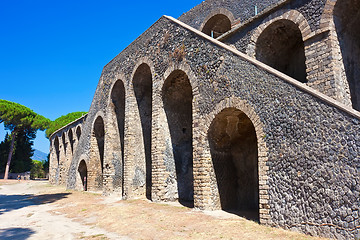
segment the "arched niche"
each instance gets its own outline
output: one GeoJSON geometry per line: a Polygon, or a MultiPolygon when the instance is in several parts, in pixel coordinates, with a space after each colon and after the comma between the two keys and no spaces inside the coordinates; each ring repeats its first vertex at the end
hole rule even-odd
{"type": "Polygon", "coordinates": [[[152,122],[152,76],[150,68],[147,64],[143,63],[137,68],[133,78],[133,86],[134,92],[136,99],[141,125],[142,133],[143,149],[137,149],[143,152],[145,156],[145,160],[144,164],[146,175],[146,197],[151,200],[152,175],[151,144],[152,122]]]}
{"type": "Polygon", "coordinates": [[[213,16],[209,19],[206,22],[203,27],[201,31],[206,34],[214,38],[216,38],[220,36],[231,29],[231,21],[228,16],[219,13],[213,16]]]}
{"type": "Polygon", "coordinates": [[[87,191],[87,187],[88,175],[87,166],[85,161],[83,160],[81,160],[81,161],[78,168],[78,172],[80,176],[80,178],[82,182],[82,186],[84,191],[87,191]]]}
{"type": "Polygon", "coordinates": [[[125,90],[123,82],[121,80],[117,80],[112,89],[111,94],[111,102],[113,106],[112,110],[116,117],[116,126],[119,136],[119,140],[120,146],[117,147],[121,149],[121,153],[122,163],[124,160],[124,132],[125,126],[124,128],[125,120],[125,90]]]}
{"type": "Polygon", "coordinates": [[[74,143],[73,133],[72,129],[69,129],[68,134],[71,151],[71,155],[73,153],[74,143]]]}
{"type": "Polygon", "coordinates": [[[67,145],[65,133],[64,131],[62,135],[63,150],[65,154],[66,157],[67,145]]]}
{"type": "Polygon", "coordinates": [[[123,194],[124,192],[124,160],[125,162],[124,153],[124,145],[125,123],[125,90],[124,85],[122,80],[117,80],[114,84],[111,90],[110,99],[110,105],[108,117],[110,126],[109,126],[112,130],[108,132],[109,141],[108,144],[111,145],[111,150],[113,158],[112,163],[112,167],[114,168],[114,172],[115,176],[113,178],[112,186],[123,194]]]}
{"type": "Polygon", "coordinates": [[[91,165],[89,171],[91,171],[92,175],[93,176],[89,176],[89,187],[94,188],[94,190],[101,190],[103,185],[103,179],[104,157],[104,139],[105,141],[104,122],[102,116],[98,116],[95,121],[93,125],[93,129],[91,139],[91,152],[90,150],[91,157],[90,162],[91,160],[91,165]]]}
{"type": "Polygon", "coordinates": [[[303,83],[307,82],[306,78],[307,76],[306,71],[305,56],[304,43],[302,38],[302,34],[297,24],[292,21],[285,19],[282,19],[275,21],[265,28],[257,39],[256,43],[255,54],[256,59],[268,65],[289,76],[294,78],[303,83]]]}
{"type": "Polygon", "coordinates": [[[217,183],[221,207],[224,210],[255,220],[259,220],[259,193],[258,152],[257,139],[255,129],[253,124],[246,114],[236,108],[225,108],[215,116],[208,130],[208,138],[211,156],[217,183]]]}
{"type": "Polygon", "coordinates": [[[96,120],[94,124],[93,133],[96,139],[98,149],[99,153],[99,158],[101,165],[101,171],[103,171],[104,157],[104,138],[105,134],[104,129],[104,123],[102,117],[99,116],[96,120]]]}
{"type": "Polygon", "coordinates": [[[180,70],[175,70],[165,80],[162,91],[162,97],[171,139],[173,159],[171,159],[175,164],[179,203],[189,206],[193,206],[193,198],[194,193],[193,186],[193,157],[192,134],[192,88],[188,77],[186,73],[180,70]]]}
{"type": "Polygon", "coordinates": [[[81,128],[79,125],[76,129],[76,134],[78,142],[79,141],[81,134],[81,128]]]}
{"type": "Polygon", "coordinates": [[[54,143],[55,151],[57,162],[58,166],[60,162],[60,151],[59,142],[59,138],[57,137],[55,137],[54,143]]]}
{"type": "Polygon", "coordinates": [[[345,74],[349,85],[350,91],[351,100],[353,108],[360,111],[360,30],[360,0],[338,0],[334,7],[333,14],[335,26],[338,38],[345,70],[345,74]]]}

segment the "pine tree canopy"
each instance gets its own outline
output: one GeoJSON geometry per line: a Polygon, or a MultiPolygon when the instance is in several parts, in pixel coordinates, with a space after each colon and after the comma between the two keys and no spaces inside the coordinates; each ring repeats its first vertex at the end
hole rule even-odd
{"type": "Polygon", "coordinates": [[[45,130],[49,125],[51,121],[48,119],[36,113],[27,107],[23,106],[23,105],[5,100],[0,100],[0,123],[4,123],[6,129],[12,131],[16,128],[17,129],[28,129],[30,128],[34,130],[45,130]]]}

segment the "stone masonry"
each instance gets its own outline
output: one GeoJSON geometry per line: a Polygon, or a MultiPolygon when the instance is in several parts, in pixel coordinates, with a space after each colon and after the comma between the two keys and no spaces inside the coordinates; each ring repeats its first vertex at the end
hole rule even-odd
{"type": "Polygon", "coordinates": [[[53,184],[64,184],[71,189],[94,191],[120,196],[124,199],[143,197],[153,201],[178,201],[185,206],[210,210],[221,209],[269,225],[320,236],[342,239],[360,238],[360,232],[360,80],[360,37],[359,30],[360,0],[298,0],[264,1],[207,0],[182,15],[178,20],[165,16],[161,18],[104,67],[88,114],[51,135],[50,180],[53,184]]]}

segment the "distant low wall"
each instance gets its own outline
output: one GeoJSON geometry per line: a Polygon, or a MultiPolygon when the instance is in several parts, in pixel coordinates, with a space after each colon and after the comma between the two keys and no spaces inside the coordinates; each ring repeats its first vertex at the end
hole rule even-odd
{"type": "MultiPolygon", "coordinates": [[[[30,171],[22,173],[9,173],[8,178],[9,179],[17,179],[18,175],[20,175],[22,181],[23,180],[30,180],[30,171]]],[[[0,173],[0,179],[4,179],[4,173],[0,173]]]]}

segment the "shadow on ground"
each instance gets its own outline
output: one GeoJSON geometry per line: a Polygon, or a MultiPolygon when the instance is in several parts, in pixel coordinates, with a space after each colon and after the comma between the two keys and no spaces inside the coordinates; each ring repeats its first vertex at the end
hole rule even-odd
{"type": "Polygon", "coordinates": [[[259,223],[259,215],[258,211],[254,210],[253,211],[249,210],[232,210],[226,209],[228,210],[223,210],[226,212],[237,215],[246,219],[252,221],[259,223]]]}
{"type": "Polygon", "coordinates": [[[6,229],[0,229],[0,239],[3,240],[23,240],[28,238],[33,234],[36,232],[28,228],[8,228],[6,229]]]}
{"type": "MultiPolygon", "coordinates": [[[[31,206],[46,204],[54,202],[64,198],[68,198],[66,197],[72,193],[57,193],[55,194],[48,194],[36,195],[32,194],[18,195],[0,195],[0,215],[6,212],[11,212],[9,211],[20,209],[24,207],[31,206]]],[[[0,234],[0,238],[0,239],[4,239],[1,236],[0,234]]]]}

